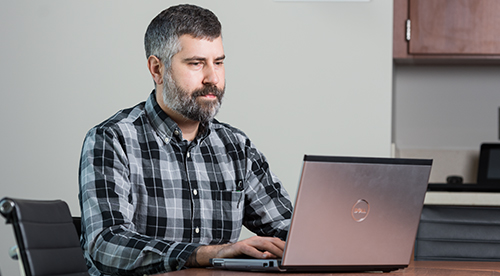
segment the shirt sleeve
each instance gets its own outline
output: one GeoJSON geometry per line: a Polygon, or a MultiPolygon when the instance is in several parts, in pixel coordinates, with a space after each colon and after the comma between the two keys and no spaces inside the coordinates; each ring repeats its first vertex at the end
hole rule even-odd
{"type": "Polygon", "coordinates": [[[285,241],[289,229],[293,208],[288,194],[277,177],[271,171],[267,160],[263,154],[255,148],[251,142],[247,141],[247,149],[248,155],[247,172],[245,190],[245,214],[244,225],[251,231],[261,236],[271,236],[278,237],[285,241]]]}
{"type": "Polygon", "coordinates": [[[81,208],[83,229],[82,238],[82,245],[85,256],[101,273],[116,275],[143,275],[175,270],[182,268],[190,255],[201,244],[175,242],[158,239],[137,232],[133,220],[133,216],[144,215],[139,213],[134,209],[131,194],[133,184],[129,180],[129,169],[127,157],[122,144],[124,138],[109,129],[93,128],[87,135],[81,152],[79,183],[80,181],[80,192],[79,196],[81,208]]]}

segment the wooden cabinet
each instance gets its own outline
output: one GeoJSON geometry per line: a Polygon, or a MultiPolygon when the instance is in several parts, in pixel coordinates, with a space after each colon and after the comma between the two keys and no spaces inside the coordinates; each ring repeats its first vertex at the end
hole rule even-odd
{"type": "Polygon", "coordinates": [[[396,62],[407,63],[491,63],[500,64],[500,0],[394,0],[394,41],[393,56],[396,62]]]}

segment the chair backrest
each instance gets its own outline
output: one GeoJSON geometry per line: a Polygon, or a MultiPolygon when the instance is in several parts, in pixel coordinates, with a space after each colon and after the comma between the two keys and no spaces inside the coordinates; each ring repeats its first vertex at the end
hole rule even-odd
{"type": "Polygon", "coordinates": [[[82,227],[81,224],[81,217],[72,217],[74,226],[77,232],[77,236],[80,237],[81,235],[82,230],[81,227],[82,227]]]}
{"type": "Polygon", "coordinates": [[[13,226],[17,244],[19,249],[20,258],[22,262],[26,276],[89,276],[88,271],[83,255],[79,240],[68,205],[62,200],[45,201],[16,199],[10,198],[3,198],[0,202],[0,212],[13,226]]]}

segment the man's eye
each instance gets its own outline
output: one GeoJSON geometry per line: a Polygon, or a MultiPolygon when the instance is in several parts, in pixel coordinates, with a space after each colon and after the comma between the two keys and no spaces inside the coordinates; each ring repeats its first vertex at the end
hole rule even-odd
{"type": "Polygon", "coordinates": [[[202,63],[198,62],[192,62],[188,64],[190,64],[190,65],[194,66],[198,66],[202,63]]]}

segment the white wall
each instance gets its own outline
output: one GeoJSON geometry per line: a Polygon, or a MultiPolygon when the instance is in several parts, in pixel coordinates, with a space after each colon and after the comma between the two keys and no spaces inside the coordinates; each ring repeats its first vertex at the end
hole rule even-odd
{"type": "MultiPolygon", "coordinates": [[[[271,167],[280,177],[291,194],[295,194],[303,154],[389,156],[391,139],[392,43],[392,1],[374,1],[362,3],[328,2],[275,2],[271,0],[236,1],[232,0],[201,0],[192,2],[214,10],[222,22],[226,56],[227,95],[218,119],[243,129],[270,159],[271,167]]],[[[142,41],[144,32],[151,19],[163,9],[178,1],[72,1],[58,0],[32,1],[20,0],[16,1],[0,0],[0,109],[2,134],[0,138],[0,173],[2,180],[0,196],[42,199],[60,198],[68,202],[73,213],[79,215],[77,195],[78,165],[81,143],[87,130],[122,108],[128,107],[146,99],[153,86],[147,71],[142,41]]],[[[15,243],[10,225],[2,225],[0,229],[0,269],[3,275],[19,275],[17,264],[7,256],[7,249],[15,243]]]]}
{"type": "Polygon", "coordinates": [[[394,142],[401,148],[424,149],[469,149],[478,150],[481,142],[498,142],[499,132],[500,82],[500,66],[468,66],[464,65],[446,66],[405,66],[397,65],[394,71],[394,89],[395,117],[394,124],[395,136],[394,142]]]}

